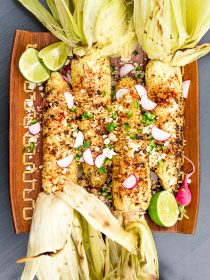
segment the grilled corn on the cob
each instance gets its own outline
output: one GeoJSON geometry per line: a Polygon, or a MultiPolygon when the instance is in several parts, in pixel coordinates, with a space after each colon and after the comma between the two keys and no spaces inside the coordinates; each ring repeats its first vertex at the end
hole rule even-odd
{"type": "MultiPolygon", "coordinates": [[[[95,159],[97,155],[102,153],[104,148],[104,139],[102,136],[106,134],[106,128],[105,121],[108,116],[107,106],[111,103],[111,80],[109,58],[102,58],[95,60],[88,57],[83,58],[73,59],[71,65],[72,85],[75,97],[75,102],[77,110],[76,114],[77,114],[78,125],[79,129],[83,132],[85,140],[90,147],[93,159],[95,159]]],[[[100,187],[105,183],[107,176],[106,172],[100,172],[97,167],[84,163],[83,164],[83,168],[84,174],[89,183],[93,187],[100,187]]],[[[106,166],[105,162],[104,166],[106,166]]]]}
{"type": "Polygon", "coordinates": [[[117,89],[123,88],[127,88],[131,91],[125,95],[120,101],[116,101],[114,107],[118,115],[117,124],[118,122],[117,135],[118,141],[116,142],[115,149],[117,153],[113,160],[113,177],[112,177],[114,205],[117,210],[126,211],[145,211],[148,207],[151,196],[151,188],[149,164],[146,149],[146,142],[138,136],[141,132],[142,126],[140,117],[139,98],[134,86],[136,82],[130,78],[124,78],[117,84],[117,89]],[[121,185],[132,173],[136,176],[138,180],[137,186],[132,189],[126,189],[121,185]]]}
{"type": "Polygon", "coordinates": [[[62,168],[57,165],[57,161],[74,153],[73,145],[74,143],[73,132],[76,128],[74,123],[75,121],[75,115],[69,112],[64,95],[65,92],[70,90],[68,83],[63,80],[62,76],[56,72],[51,74],[51,76],[47,83],[45,91],[43,121],[43,166],[42,179],[43,187],[46,192],[52,192],[63,189],[64,180],[71,180],[75,182],[77,181],[77,164],[75,158],[73,161],[67,168],[62,168]]]}
{"type": "Polygon", "coordinates": [[[160,149],[155,153],[152,153],[149,158],[150,166],[156,173],[159,178],[162,185],[166,190],[177,184],[183,161],[183,143],[184,107],[182,92],[182,79],[181,72],[179,67],[171,67],[169,64],[154,60],[147,65],[146,74],[146,81],[148,96],[151,100],[157,103],[157,107],[153,111],[156,116],[156,121],[152,124],[169,133],[170,137],[164,145],[164,150],[160,149]],[[163,159],[160,161],[157,159],[163,159]]]}

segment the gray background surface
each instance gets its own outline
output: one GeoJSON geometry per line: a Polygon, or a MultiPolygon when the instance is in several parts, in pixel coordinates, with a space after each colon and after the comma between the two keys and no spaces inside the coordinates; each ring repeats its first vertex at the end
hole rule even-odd
{"type": "MultiPolygon", "coordinates": [[[[199,60],[200,72],[200,111],[201,143],[201,196],[199,212],[196,235],[166,234],[162,233],[154,235],[159,255],[160,271],[160,280],[206,280],[210,279],[210,187],[209,183],[210,179],[210,112],[210,76],[209,72],[210,68],[210,55],[199,60]]],[[[8,155],[8,106],[9,102],[8,95],[10,53],[12,46],[13,36],[16,29],[22,29],[36,31],[40,31],[44,30],[40,24],[18,4],[16,0],[0,0],[0,99],[0,280],[14,280],[19,278],[22,266],[14,264],[17,259],[25,255],[28,235],[15,235],[13,228],[9,198],[8,166],[9,168],[8,155]]],[[[210,32],[201,40],[204,42],[210,41],[210,32]]]]}

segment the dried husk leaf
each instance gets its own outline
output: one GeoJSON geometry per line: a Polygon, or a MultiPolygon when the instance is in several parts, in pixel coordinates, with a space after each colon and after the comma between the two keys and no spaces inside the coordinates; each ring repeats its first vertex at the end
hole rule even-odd
{"type": "Polygon", "coordinates": [[[92,226],[97,230],[103,233],[111,239],[117,242],[126,248],[130,252],[136,253],[136,236],[123,230],[116,218],[112,214],[106,205],[103,203],[93,195],[88,193],[87,191],[78,185],[73,182],[66,182],[64,187],[63,192],[57,192],[55,195],[64,201],[69,205],[80,213],[88,222],[92,226]]]}

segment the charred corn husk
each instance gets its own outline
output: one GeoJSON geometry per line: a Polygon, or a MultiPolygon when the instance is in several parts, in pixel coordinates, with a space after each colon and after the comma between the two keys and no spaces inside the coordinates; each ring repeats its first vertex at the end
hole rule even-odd
{"type": "Polygon", "coordinates": [[[151,188],[149,164],[146,149],[146,143],[140,135],[142,128],[139,104],[139,97],[135,89],[136,82],[130,78],[123,78],[118,84],[116,89],[125,88],[129,89],[129,93],[125,94],[121,100],[115,102],[114,108],[118,115],[117,123],[118,125],[116,132],[118,140],[115,145],[115,149],[117,153],[113,160],[113,169],[112,184],[115,209],[123,211],[146,211],[150,202],[151,194],[151,188]],[[127,189],[122,186],[122,183],[131,175],[135,175],[138,181],[137,186],[132,189],[127,189]]]}
{"type": "MultiPolygon", "coordinates": [[[[109,58],[102,58],[95,60],[88,57],[73,59],[71,66],[72,85],[75,98],[77,121],[79,129],[83,132],[85,140],[90,147],[93,159],[98,155],[102,153],[104,148],[105,148],[103,135],[107,134],[105,122],[108,116],[107,106],[109,106],[111,99],[111,80],[109,58]]],[[[106,172],[101,173],[96,167],[83,162],[83,168],[84,174],[89,183],[93,187],[99,187],[103,185],[108,177],[106,172]]],[[[106,162],[103,167],[106,167],[106,162]]]]}
{"type": "Polygon", "coordinates": [[[171,67],[169,64],[154,60],[148,63],[146,70],[146,81],[148,96],[151,100],[157,103],[157,105],[153,112],[156,116],[156,120],[154,121],[153,125],[169,133],[170,137],[163,145],[164,149],[159,149],[155,152],[150,154],[149,161],[151,169],[155,171],[160,180],[162,186],[166,189],[176,186],[179,178],[183,160],[184,139],[183,135],[184,117],[184,104],[182,92],[182,77],[180,67],[171,67]]]}
{"type": "Polygon", "coordinates": [[[42,179],[43,187],[46,192],[52,192],[62,190],[63,186],[65,180],[77,181],[77,163],[75,159],[73,161],[67,168],[62,168],[57,165],[57,161],[70,155],[75,153],[73,148],[74,140],[73,134],[76,129],[75,120],[75,114],[69,112],[65,98],[64,93],[70,91],[68,83],[62,78],[61,74],[56,72],[51,74],[51,76],[47,83],[45,91],[44,101],[43,124],[43,166],[42,179]]]}

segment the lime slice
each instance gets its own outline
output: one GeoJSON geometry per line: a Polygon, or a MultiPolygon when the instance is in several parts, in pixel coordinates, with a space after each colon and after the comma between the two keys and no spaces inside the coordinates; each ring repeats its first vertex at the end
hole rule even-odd
{"type": "Polygon", "coordinates": [[[62,42],[57,42],[59,43],[55,43],[46,47],[39,52],[39,56],[43,61],[45,65],[48,69],[52,71],[56,71],[60,69],[64,64],[67,58],[69,47],[65,44],[62,42]]]}
{"type": "Polygon", "coordinates": [[[29,81],[36,83],[44,82],[45,81],[49,78],[49,74],[47,70],[42,64],[39,59],[37,50],[33,48],[28,48],[22,55],[20,58],[19,63],[19,68],[23,76],[29,81]]]}
{"type": "Polygon", "coordinates": [[[177,221],[179,212],[178,210],[178,206],[176,200],[174,196],[171,192],[167,191],[161,191],[152,196],[152,197],[148,210],[149,210],[149,214],[152,220],[157,224],[161,226],[168,227],[170,227],[174,225],[177,221]]]}

